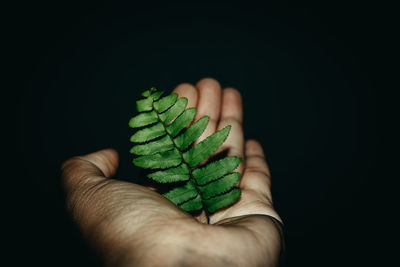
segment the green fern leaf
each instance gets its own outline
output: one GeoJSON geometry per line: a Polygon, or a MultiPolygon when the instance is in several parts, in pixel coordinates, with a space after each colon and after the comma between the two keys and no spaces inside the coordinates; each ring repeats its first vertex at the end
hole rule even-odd
{"type": "Polygon", "coordinates": [[[152,112],[141,113],[134,117],[129,121],[129,126],[133,128],[143,127],[158,121],[158,117],[156,112],[154,111],[150,111],[152,112]]]}
{"type": "Polygon", "coordinates": [[[153,107],[152,108],[153,100],[152,98],[147,98],[145,99],[144,99],[136,101],[136,107],[138,112],[149,111],[151,111],[153,107]]]}
{"type": "Polygon", "coordinates": [[[167,151],[173,148],[174,148],[173,142],[170,137],[166,135],[162,138],[155,141],[153,141],[149,143],[141,145],[137,145],[133,147],[130,151],[130,153],[138,155],[150,155],[158,152],[162,152],[167,151]]]}
{"type": "Polygon", "coordinates": [[[149,141],[161,136],[165,135],[166,133],[165,129],[161,122],[156,124],[150,127],[142,129],[138,131],[133,135],[131,136],[130,141],[133,142],[140,143],[149,141]]]}
{"type": "Polygon", "coordinates": [[[236,188],[234,188],[234,189],[225,194],[206,200],[202,200],[207,207],[208,211],[212,213],[220,209],[230,205],[236,202],[240,197],[241,193],[240,189],[236,188]]]}
{"type": "Polygon", "coordinates": [[[188,212],[202,209],[203,207],[202,199],[201,198],[199,194],[195,197],[195,198],[183,203],[179,205],[180,208],[188,212]]]}
{"type": "Polygon", "coordinates": [[[228,125],[223,129],[213,134],[202,141],[188,151],[183,154],[184,159],[189,165],[191,167],[195,166],[212,155],[225,140],[227,137],[232,126],[228,125]]]}
{"type": "Polygon", "coordinates": [[[185,181],[189,180],[190,176],[190,171],[187,165],[186,164],[182,164],[177,167],[166,169],[168,170],[158,171],[147,175],[147,176],[152,179],[158,182],[163,183],[167,183],[185,181]]]}
{"type": "Polygon", "coordinates": [[[200,136],[204,131],[207,125],[209,120],[209,116],[206,116],[201,118],[193,124],[183,133],[176,138],[175,139],[175,143],[180,150],[182,151],[192,144],[195,140],[199,138],[200,136]]]}
{"type": "Polygon", "coordinates": [[[241,162],[241,158],[234,156],[230,156],[232,157],[227,157],[217,161],[208,164],[207,166],[193,170],[192,175],[196,180],[199,185],[204,185],[229,173],[236,169],[241,162]]]}
{"type": "Polygon", "coordinates": [[[147,169],[154,169],[161,168],[165,169],[166,168],[178,166],[182,161],[182,158],[178,150],[174,149],[169,151],[159,153],[152,155],[146,155],[138,157],[133,160],[133,162],[136,166],[141,167],[147,169]]]}
{"type": "Polygon", "coordinates": [[[150,89],[145,91],[140,95],[144,97],[149,97],[151,93],[151,91],[153,88],[150,89]]]}
{"type": "Polygon", "coordinates": [[[156,93],[150,95],[150,98],[154,101],[158,100],[163,94],[165,92],[161,91],[159,91],[155,92],[156,93]]]}
{"type": "Polygon", "coordinates": [[[177,100],[177,96],[179,96],[175,93],[164,97],[154,103],[153,105],[156,111],[157,111],[160,113],[162,113],[173,105],[174,105],[177,100]]]}
{"type": "Polygon", "coordinates": [[[186,110],[177,118],[169,125],[166,127],[166,131],[173,137],[176,137],[185,127],[187,125],[193,120],[196,114],[196,109],[194,108],[190,108],[186,110]]]}
{"type": "Polygon", "coordinates": [[[225,141],[229,133],[231,126],[226,127],[209,136],[194,146],[195,141],[199,138],[206,128],[210,118],[206,115],[193,123],[196,112],[195,108],[186,108],[188,102],[187,98],[180,98],[174,93],[161,98],[162,92],[150,87],[150,89],[142,93],[143,99],[136,101],[136,107],[139,114],[129,120],[129,126],[133,128],[142,128],[130,137],[130,141],[137,144],[131,148],[130,152],[138,156],[133,159],[133,164],[139,167],[147,169],[159,169],[146,175],[158,183],[180,183],[172,189],[162,195],[185,211],[206,210],[206,214],[211,213],[235,203],[240,198],[241,190],[235,186],[240,181],[240,174],[234,171],[242,160],[237,157],[227,157],[211,163],[207,163],[200,167],[198,166],[209,158],[225,141]]]}
{"type": "Polygon", "coordinates": [[[213,183],[209,183],[209,184],[203,186],[199,186],[199,189],[202,194],[203,199],[209,199],[215,196],[228,191],[234,187],[237,184],[241,177],[240,173],[235,172],[222,177],[213,183]]]}
{"type": "Polygon", "coordinates": [[[176,102],[172,107],[165,112],[160,114],[160,118],[163,123],[167,124],[169,123],[183,112],[184,112],[185,109],[188,102],[187,98],[181,98],[176,101],[176,102]]]}
{"type": "Polygon", "coordinates": [[[198,194],[195,184],[191,181],[188,181],[184,186],[175,188],[168,192],[169,193],[164,194],[164,196],[177,205],[181,204],[197,196],[198,194]]]}

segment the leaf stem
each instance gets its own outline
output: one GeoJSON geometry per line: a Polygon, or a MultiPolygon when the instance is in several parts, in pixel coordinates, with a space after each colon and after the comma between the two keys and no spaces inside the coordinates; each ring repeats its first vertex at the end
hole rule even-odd
{"type": "Polygon", "coordinates": [[[173,137],[169,134],[164,123],[161,119],[158,112],[155,108],[153,102],[152,106],[156,114],[159,121],[162,125],[165,131],[167,136],[169,137],[172,142],[174,146],[178,151],[181,157],[183,164],[187,165],[187,166],[189,170],[189,178],[193,183],[197,192],[200,196],[202,203],[203,209],[205,212],[207,223],[208,225],[210,221],[210,215],[203,200],[202,196],[199,189],[196,181],[192,174],[192,168],[190,168],[189,164],[185,160],[183,156],[182,152],[176,144],[173,137]]]}

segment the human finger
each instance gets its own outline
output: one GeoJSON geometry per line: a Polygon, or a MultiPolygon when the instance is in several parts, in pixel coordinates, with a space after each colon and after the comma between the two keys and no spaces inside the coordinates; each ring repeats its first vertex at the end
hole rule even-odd
{"type": "Polygon", "coordinates": [[[260,193],[266,197],[272,202],[272,198],[270,188],[271,183],[270,176],[270,171],[265,159],[265,156],[262,147],[258,141],[252,140],[247,140],[245,147],[245,167],[244,174],[242,178],[240,183],[240,187],[247,190],[251,190],[260,193]]]}
{"type": "Polygon", "coordinates": [[[202,134],[197,140],[196,143],[201,141],[216,131],[218,121],[219,121],[221,105],[221,87],[219,83],[215,79],[209,78],[205,78],[201,80],[196,84],[199,93],[199,97],[197,105],[197,113],[195,119],[196,120],[204,116],[209,116],[209,121],[207,126],[205,130],[202,134]]]}
{"type": "Polygon", "coordinates": [[[197,106],[198,98],[198,92],[196,88],[196,87],[191,84],[187,83],[180,83],[173,91],[173,93],[177,93],[179,97],[186,97],[188,100],[187,108],[195,107],[197,106]]]}
{"type": "Polygon", "coordinates": [[[112,177],[115,173],[118,167],[119,161],[118,153],[113,149],[105,149],[87,155],[74,157],[64,162],[61,167],[62,171],[62,177],[64,185],[67,190],[72,190],[80,184],[84,184],[85,182],[89,182],[89,180],[97,180],[112,177]]]}
{"type": "MultiPolygon", "coordinates": [[[[228,156],[236,156],[244,159],[244,135],[242,126],[243,118],[243,112],[242,101],[241,97],[240,92],[235,89],[231,88],[227,88],[222,91],[222,105],[220,119],[217,129],[219,130],[227,126],[227,125],[231,125],[231,130],[227,138],[223,144],[218,150],[217,153],[221,151],[228,150],[228,156]]],[[[244,163],[243,161],[239,166],[237,170],[238,172],[243,173],[244,163]]]]}

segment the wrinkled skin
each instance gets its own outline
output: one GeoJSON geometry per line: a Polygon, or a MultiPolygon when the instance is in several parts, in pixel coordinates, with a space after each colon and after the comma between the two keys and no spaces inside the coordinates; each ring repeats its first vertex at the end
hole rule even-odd
{"type": "Polygon", "coordinates": [[[270,172],[262,148],[258,142],[253,140],[244,141],[242,126],[243,113],[241,97],[237,90],[230,88],[222,90],[218,82],[213,79],[208,78],[200,80],[195,86],[189,84],[180,84],[174,90],[180,97],[188,97],[188,107],[196,107],[198,111],[195,120],[205,115],[210,116],[210,121],[199,141],[227,125],[232,125],[231,131],[226,141],[218,151],[227,150],[229,156],[238,156],[244,159],[237,170],[243,175],[239,185],[242,191],[242,196],[238,202],[211,215],[210,224],[206,224],[204,213],[194,218],[150,188],[135,184],[111,179],[118,167],[118,153],[111,149],[103,150],[90,154],[69,159],[62,166],[62,176],[67,198],[67,205],[75,221],[88,241],[97,251],[105,265],[110,266],[277,266],[283,240],[280,225],[281,219],[273,207],[270,186],[270,172]]]}

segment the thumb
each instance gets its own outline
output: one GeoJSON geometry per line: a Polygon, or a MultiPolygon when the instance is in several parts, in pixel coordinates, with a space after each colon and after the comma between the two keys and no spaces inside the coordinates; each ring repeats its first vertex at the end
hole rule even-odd
{"type": "Polygon", "coordinates": [[[61,167],[62,173],[62,177],[64,185],[67,189],[72,189],[79,184],[85,183],[85,180],[91,179],[95,178],[96,180],[101,179],[108,177],[112,177],[115,173],[118,167],[119,159],[118,153],[113,149],[105,149],[93,153],[82,156],[77,156],[69,159],[63,163],[61,167]]]}

